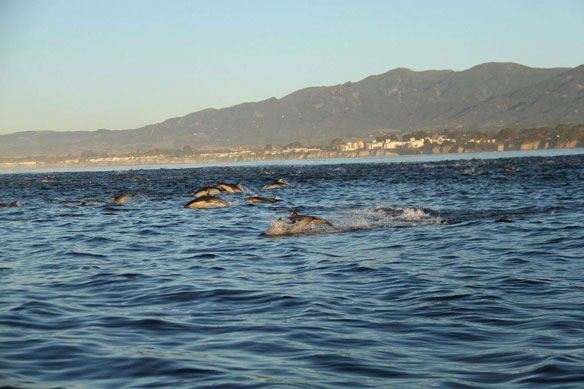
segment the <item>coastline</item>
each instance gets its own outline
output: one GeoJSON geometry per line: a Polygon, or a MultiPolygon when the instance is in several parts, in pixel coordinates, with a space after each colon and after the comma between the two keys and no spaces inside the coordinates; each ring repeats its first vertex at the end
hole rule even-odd
{"type": "Polygon", "coordinates": [[[142,157],[125,159],[119,158],[112,161],[69,163],[46,163],[42,162],[28,163],[0,163],[0,174],[49,172],[54,171],[69,171],[81,169],[98,170],[113,170],[167,168],[176,168],[214,165],[251,164],[282,164],[298,162],[302,163],[343,161],[344,164],[347,160],[380,161],[386,158],[395,160],[395,162],[412,161],[422,162],[431,160],[450,159],[471,159],[476,158],[489,159],[523,155],[527,156],[551,153],[558,155],[566,154],[570,155],[584,153],[584,146],[578,145],[573,147],[533,148],[507,147],[498,150],[472,151],[418,152],[397,153],[387,150],[327,151],[301,153],[282,155],[283,154],[254,157],[249,156],[236,158],[230,157],[213,158],[163,157],[142,157]]]}
{"type": "Polygon", "coordinates": [[[122,157],[103,158],[74,162],[67,161],[55,162],[28,161],[24,162],[0,162],[0,171],[11,170],[17,171],[26,170],[34,171],[55,168],[68,168],[72,169],[79,168],[102,167],[118,167],[122,166],[133,167],[156,165],[182,165],[228,163],[261,162],[271,162],[316,159],[352,158],[373,157],[385,157],[402,155],[389,150],[377,149],[379,150],[333,151],[327,151],[323,150],[298,153],[242,155],[234,157],[230,156],[213,156],[209,154],[201,156],[189,156],[179,157],[164,155],[156,156],[122,157]]]}
{"type": "Polygon", "coordinates": [[[290,161],[393,157],[412,155],[427,155],[489,153],[516,151],[560,150],[565,149],[584,148],[584,125],[558,125],[552,128],[545,127],[533,129],[528,128],[517,130],[506,128],[500,130],[495,134],[474,131],[443,131],[442,135],[431,131],[422,131],[403,134],[400,141],[397,136],[384,133],[370,134],[365,138],[333,139],[328,146],[305,146],[300,142],[295,142],[285,145],[245,146],[217,149],[194,149],[189,145],[167,149],[158,148],[115,153],[102,151],[86,150],[69,151],[68,155],[26,155],[0,156],[0,172],[13,171],[36,171],[56,169],[83,169],[156,166],[190,166],[210,164],[257,163],[275,163],[279,161],[290,161]]]}

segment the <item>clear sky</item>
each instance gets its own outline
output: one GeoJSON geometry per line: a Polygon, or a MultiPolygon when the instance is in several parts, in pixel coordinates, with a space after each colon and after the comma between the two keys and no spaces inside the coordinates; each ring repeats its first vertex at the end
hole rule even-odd
{"type": "Polygon", "coordinates": [[[220,108],[244,102],[284,96],[300,88],[354,81],[398,67],[406,67],[414,70],[443,69],[462,70],[484,62],[515,62],[534,67],[573,67],[584,63],[584,0],[539,1],[535,0],[442,1],[266,0],[151,1],[107,0],[0,0],[0,134],[31,130],[83,130],[136,128],[211,107],[220,108]]]}

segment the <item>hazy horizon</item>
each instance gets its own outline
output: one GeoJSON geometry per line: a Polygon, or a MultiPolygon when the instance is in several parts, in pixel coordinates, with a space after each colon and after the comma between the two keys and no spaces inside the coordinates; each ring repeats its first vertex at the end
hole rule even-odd
{"type": "Polygon", "coordinates": [[[584,63],[583,2],[567,1],[510,4],[500,1],[475,4],[453,1],[436,8],[435,2],[421,1],[408,5],[371,1],[359,5],[346,2],[269,2],[257,1],[242,3],[217,2],[210,4],[199,2],[78,2],[0,1],[0,55],[4,65],[0,77],[0,134],[27,131],[117,130],[137,128],[208,108],[222,108],[245,102],[258,101],[274,96],[279,98],[301,88],[355,81],[399,67],[415,70],[446,69],[460,71],[485,62],[512,62],[531,67],[574,67],[584,63]]]}

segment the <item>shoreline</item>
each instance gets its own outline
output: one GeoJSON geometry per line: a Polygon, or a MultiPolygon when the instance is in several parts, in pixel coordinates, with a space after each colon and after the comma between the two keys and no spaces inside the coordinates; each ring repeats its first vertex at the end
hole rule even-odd
{"type": "Polygon", "coordinates": [[[77,154],[0,157],[0,172],[39,171],[48,171],[56,169],[87,169],[128,167],[161,166],[174,165],[178,166],[235,163],[275,163],[282,161],[349,159],[384,157],[396,157],[410,155],[439,155],[448,154],[461,155],[465,154],[554,150],[584,148],[584,126],[557,126],[553,129],[521,130],[504,129],[499,131],[495,138],[486,138],[481,134],[462,132],[448,133],[444,136],[428,132],[408,134],[402,136],[402,141],[386,136],[365,139],[351,140],[343,144],[331,141],[330,146],[319,146],[305,147],[299,142],[282,146],[267,145],[262,148],[248,146],[228,149],[200,150],[185,146],[183,148],[139,150],[115,154],[106,152],[86,151],[77,154]]]}
{"type": "Polygon", "coordinates": [[[408,161],[414,161],[419,162],[458,159],[490,159],[521,156],[535,156],[550,153],[554,155],[571,155],[584,153],[584,147],[565,147],[561,148],[534,149],[526,150],[522,149],[494,151],[474,151],[431,153],[394,153],[387,150],[361,150],[357,152],[314,152],[283,158],[217,158],[211,159],[189,158],[153,158],[146,161],[136,158],[133,163],[80,163],[76,164],[52,163],[39,163],[32,167],[28,164],[17,167],[5,165],[18,165],[18,163],[0,163],[0,174],[36,173],[53,172],[65,172],[86,169],[93,171],[126,170],[174,168],[178,169],[183,168],[245,164],[256,165],[306,163],[346,163],[350,160],[366,162],[381,162],[386,159],[396,163],[408,161]]]}

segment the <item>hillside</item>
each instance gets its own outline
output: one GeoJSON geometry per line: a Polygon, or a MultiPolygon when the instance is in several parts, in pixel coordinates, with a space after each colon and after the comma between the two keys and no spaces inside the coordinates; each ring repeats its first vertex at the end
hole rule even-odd
{"type": "Polygon", "coordinates": [[[377,129],[396,129],[400,130],[458,128],[466,129],[511,126],[534,126],[584,122],[584,65],[574,68],[537,69],[511,63],[486,63],[463,71],[435,70],[418,72],[402,68],[396,69],[358,81],[332,86],[312,87],[296,91],[280,99],[273,98],[253,103],[245,103],[221,109],[208,109],[136,129],[113,131],[106,130],[67,132],[22,132],[0,136],[0,156],[7,157],[11,156],[76,153],[88,150],[117,152],[161,147],[177,149],[189,144],[192,148],[250,145],[283,144],[298,140],[307,143],[325,143],[336,137],[358,136],[377,129]]]}

